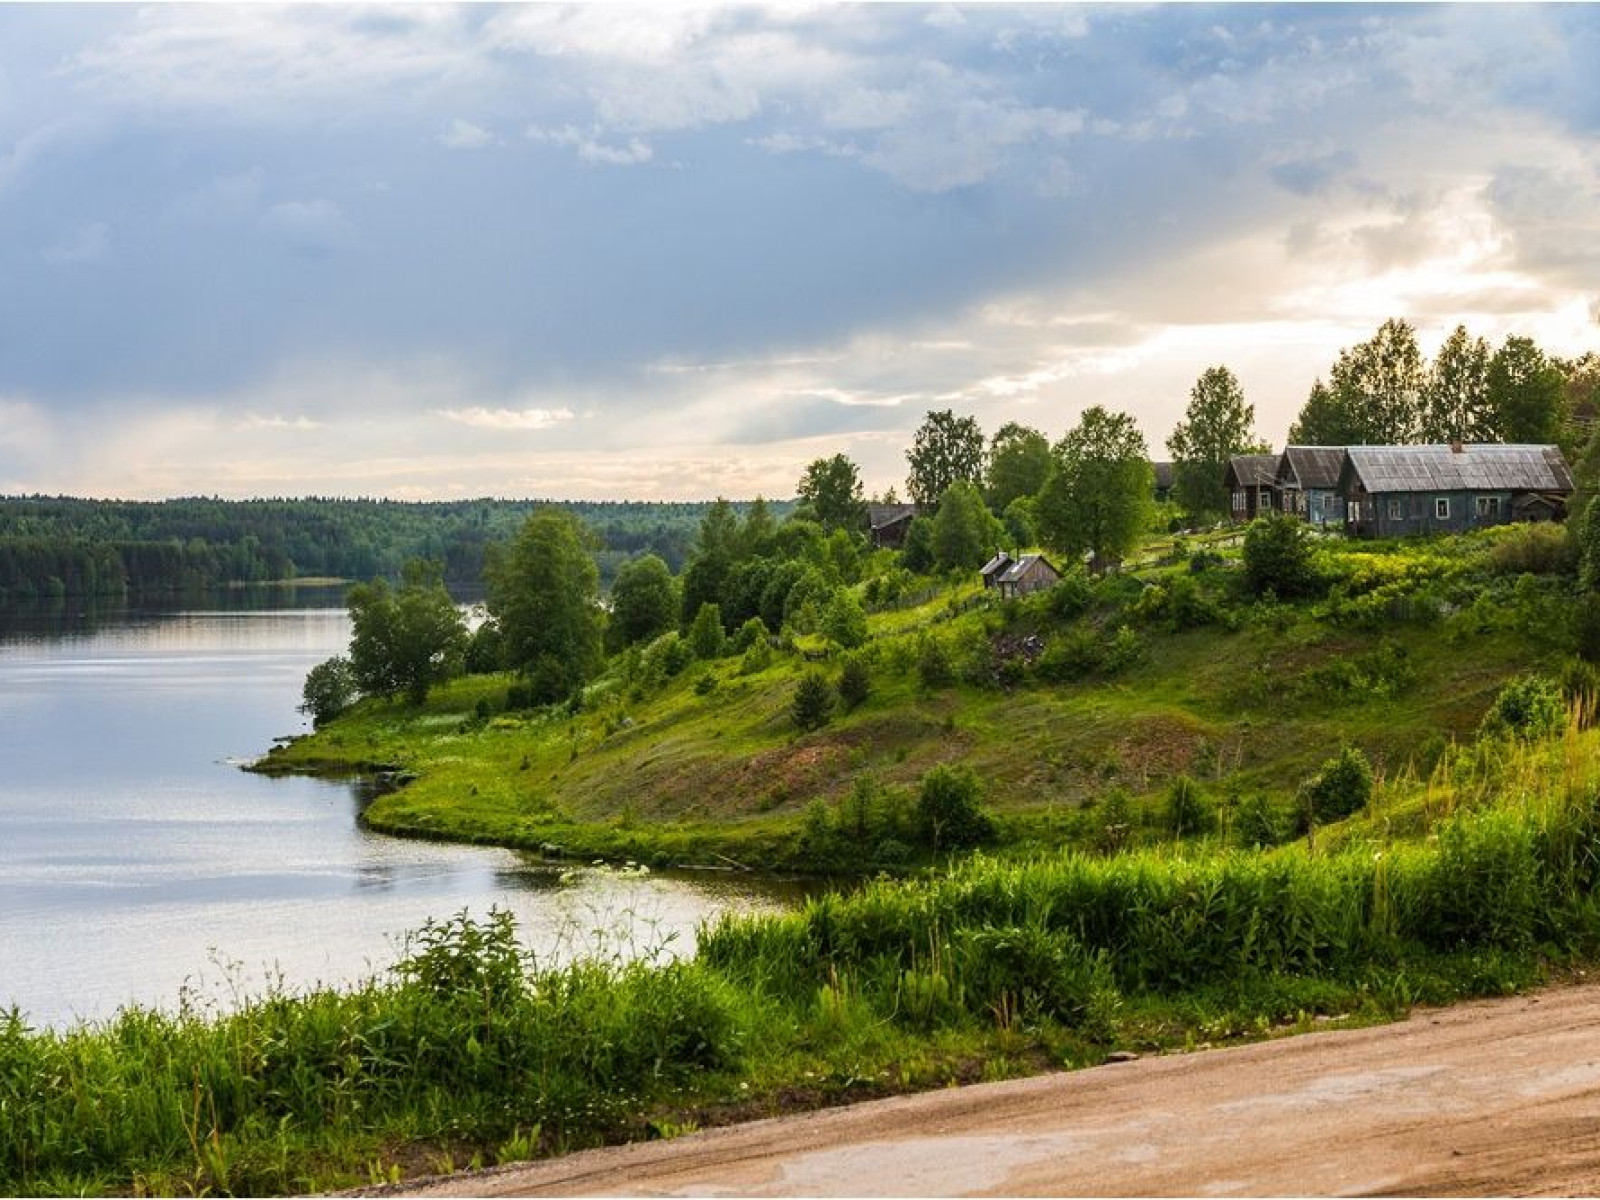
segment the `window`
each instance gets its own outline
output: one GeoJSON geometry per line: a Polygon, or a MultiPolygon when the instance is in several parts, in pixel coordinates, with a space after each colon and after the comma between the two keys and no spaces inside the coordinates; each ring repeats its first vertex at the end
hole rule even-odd
{"type": "Polygon", "coordinates": [[[1359,502],[1353,501],[1347,501],[1347,520],[1357,523],[1360,519],[1360,506],[1359,502]]]}
{"type": "Polygon", "coordinates": [[[1477,516],[1481,519],[1498,520],[1500,513],[1500,496],[1481,496],[1476,499],[1477,516]]]}
{"type": "Polygon", "coordinates": [[[1247,507],[1246,502],[1246,494],[1242,491],[1234,491],[1232,502],[1234,511],[1245,511],[1247,507]]]}
{"type": "Polygon", "coordinates": [[[1388,503],[1388,518],[1392,521],[1398,521],[1403,519],[1403,501],[1399,499],[1390,499],[1388,503]]]}
{"type": "Polygon", "coordinates": [[[1449,519],[1450,515],[1450,500],[1446,497],[1436,497],[1434,503],[1436,519],[1443,520],[1449,519]]]}

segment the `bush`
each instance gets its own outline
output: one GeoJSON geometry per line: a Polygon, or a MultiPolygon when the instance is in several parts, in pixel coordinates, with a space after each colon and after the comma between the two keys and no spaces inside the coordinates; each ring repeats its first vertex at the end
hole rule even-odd
{"type": "Polygon", "coordinates": [[[675,630],[662,635],[648,645],[641,657],[641,671],[649,682],[658,682],[676,676],[693,660],[694,654],[690,646],[675,630]]]}
{"type": "Polygon", "coordinates": [[[1250,594],[1258,596],[1270,593],[1282,599],[1317,596],[1323,590],[1323,582],[1312,560],[1309,530],[1305,522],[1291,515],[1274,513],[1254,520],[1246,531],[1243,543],[1244,580],[1250,594]]]}
{"type": "Polygon", "coordinates": [[[716,690],[718,683],[716,676],[708,670],[701,673],[694,681],[693,688],[696,695],[705,696],[716,690]]]}
{"type": "Polygon", "coordinates": [[[1068,570],[1047,594],[1050,614],[1062,622],[1073,620],[1087,610],[1092,598],[1091,584],[1085,571],[1080,566],[1068,570]]]}
{"type": "Polygon", "coordinates": [[[1542,676],[1530,675],[1510,682],[1500,690],[1480,726],[1480,734],[1491,736],[1507,736],[1526,741],[1532,741],[1554,734],[1565,726],[1566,708],[1561,691],[1555,683],[1542,676]]]}
{"type": "Polygon", "coordinates": [[[852,655],[845,660],[842,666],[837,688],[840,699],[847,710],[852,710],[866,701],[870,694],[871,688],[870,672],[864,660],[859,655],[852,655]]]}
{"type": "Polygon", "coordinates": [[[738,669],[740,675],[756,674],[766,669],[773,663],[773,653],[770,643],[764,638],[751,644],[746,650],[741,658],[738,669]]]}
{"type": "Polygon", "coordinates": [[[1234,810],[1231,833],[1234,843],[1245,848],[1263,848],[1276,845],[1283,840],[1285,831],[1281,815],[1264,795],[1253,793],[1241,799],[1234,810]]]}
{"type": "Polygon", "coordinates": [[[770,635],[766,625],[759,615],[748,619],[742,624],[732,640],[732,648],[735,653],[743,653],[759,642],[766,642],[770,635]]]}
{"type": "Polygon", "coordinates": [[[312,717],[313,725],[321,725],[349,708],[359,696],[355,675],[349,659],[342,657],[333,657],[313,667],[304,681],[300,711],[312,717]]]}
{"type": "Polygon", "coordinates": [[[1100,849],[1107,852],[1119,851],[1129,844],[1134,824],[1131,799],[1125,788],[1113,787],[1105,796],[1099,808],[1098,827],[1095,831],[1095,842],[1100,849]]]}
{"type": "Polygon", "coordinates": [[[1193,837],[1209,831],[1214,825],[1214,812],[1198,783],[1186,774],[1180,774],[1172,783],[1166,798],[1166,822],[1168,830],[1175,838],[1193,837]]]}
{"type": "Polygon", "coordinates": [[[851,591],[841,587],[833,593],[824,610],[821,620],[821,631],[829,638],[845,649],[853,649],[863,644],[868,638],[868,628],[864,610],[851,591]]]}
{"type": "Polygon", "coordinates": [[[807,731],[821,728],[831,720],[836,698],[835,690],[819,672],[810,671],[803,675],[796,689],[791,705],[791,714],[797,727],[807,731]]]}
{"type": "Polygon", "coordinates": [[[1593,596],[1582,596],[1573,604],[1572,635],[1574,650],[1583,659],[1591,663],[1600,663],[1600,600],[1593,596]]]}
{"type": "Polygon", "coordinates": [[[505,656],[504,637],[496,622],[486,620],[468,637],[464,659],[464,670],[469,674],[491,674],[505,669],[505,656]]]}
{"type": "Polygon", "coordinates": [[[720,604],[706,602],[701,605],[688,631],[687,637],[688,645],[695,657],[707,660],[719,657],[725,648],[726,640],[721,620],[720,604]]]}
{"type": "Polygon", "coordinates": [[[1571,574],[1577,569],[1577,551],[1572,538],[1564,527],[1551,523],[1519,523],[1503,527],[1495,532],[1494,544],[1489,556],[1490,569],[1499,574],[1571,574]]]}
{"type": "Polygon", "coordinates": [[[1358,811],[1369,803],[1373,789],[1373,774],[1369,761],[1359,749],[1346,745],[1336,757],[1325,762],[1317,773],[1306,780],[1301,787],[1301,798],[1309,816],[1319,824],[1335,821],[1358,811]]]}
{"type": "Polygon", "coordinates": [[[1600,670],[1590,663],[1581,659],[1572,659],[1564,666],[1560,682],[1563,699],[1569,707],[1577,709],[1586,723],[1592,722],[1596,714],[1595,710],[1600,703],[1600,670]]]}
{"type": "Polygon", "coordinates": [[[992,840],[995,830],[992,820],[980,805],[981,788],[978,778],[970,768],[942,766],[931,769],[922,779],[916,807],[916,821],[918,836],[935,851],[973,847],[992,840]]]}
{"type": "Polygon", "coordinates": [[[955,673],[950,654],[941,639],[933,636],[927,636],[922,639],[917,660],[917,670],[922,686],[930,691],[950,686],[955,680],[955,673]]]}

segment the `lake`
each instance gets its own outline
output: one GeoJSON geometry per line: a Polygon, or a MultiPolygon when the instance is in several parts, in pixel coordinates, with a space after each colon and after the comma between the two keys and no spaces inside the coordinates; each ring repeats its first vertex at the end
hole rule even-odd
{"type": "Polygon", "coordinates": [[[11,616],[0,622],[0,1008],[15,1004],[36,1025],[104,1018],[129,1003],[174,1008],[185,993],[196,1004],[226,1007],[278,977],[290,988],[356,981],[394,962],[404,933],[464,909],[480,915],[497,905],[515,913],[526,944],[542,959],[691,947],[697,923],[724,912],[770,909],[792,902],[798,892],[784,885],[713,873],[634,876],[606,869],[560,870],[513,851],[402,840],[366,832],[356,822],[364,798],[358,785],[305,778],[268,779],[237,769],[280,737],[308,727],[296,708],[306,670],[347,646],[350,623],[335,594],[317,597],[277,596],[278,608],[211,607],[189,611],[11,616]]]}

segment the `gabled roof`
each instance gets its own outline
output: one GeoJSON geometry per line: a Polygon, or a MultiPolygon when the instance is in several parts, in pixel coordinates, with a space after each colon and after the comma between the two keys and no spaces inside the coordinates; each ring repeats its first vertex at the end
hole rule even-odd
{"type": "Polygon", "coordinates": [[[1278,481],[1289,483],[1302,489],[1333,489],[1338,486],[1345,455],[1345,447],[1301,446],[1288,446],[1283,455],[1277,473],[1278,481]]]}
{"type": "Polygon", "coordinates": [[[998,582],[1003,583],[1017,582],[1036,563],[1041,562],[1059,577],[1060,573],[1042,554],[1026,554],[1013,562],[999,577],[998,582]]]}
{"type": "Polygon", "coordinates": [[[1228,469],[1228,477],[1239,486],[1274,486],[1280,456],[1276,454],[1263,454],[1261,455],[1236,455],[1231,458],[1228,469]]]}
{"type": "Polygon", "coordinates": [[[1002,571],[1014,561],[1008,552],[1000,551],[990,560],[984,566],[980,571],[980,576],[985,577],[1002,571]]]}
{"type": "Polygon", "coordinates": [[[1571,473],[1558,447],[1551,445],[1476,444],[1454,448],[1449,445],[1391,446],[1354,446],[1346,449],[1346,475],[1354,477],[1368,494],[1445,491],[1531,491],[1565,493],[1573,490],[1571,473]]]}
{"type": "Polygon", "coordinates": [[[908,518],[918,516],[918,505],[908,503],[906,504],[868,504],[868,517],[870,529],[876,530],[908,518]]]}

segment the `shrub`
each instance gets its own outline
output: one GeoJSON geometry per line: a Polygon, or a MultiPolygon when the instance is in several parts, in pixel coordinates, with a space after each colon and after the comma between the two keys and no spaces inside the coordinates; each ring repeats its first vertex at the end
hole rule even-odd
{"type": "Polygon", "coordinates": [[[1480,733],[1491,736],[1503,735],[1526,741],[1537,740],[1555,733],[1564,726],[1566,715],[1565,704],[1560,690],[1554,682],[1542,676],[1530,675],[1509,682],[1499,692],[1480,726],[1480,733]]]}
{"type": "Polygon", "coordinates": [[[1119,851],[1129,843],[1134,823],[1130,796],[1124,788],[1116,787],[1107,792],[1099,808],[1098,828],[1095,832],[1095,842],[1100,849],[1107,852],[1119,851]]]}
{"type": "Polygon", "coordinates": [[[693,660],[694,654],[689,644],[674,630],[662,635],[650,643],[641,656],[641,672],[648,682],[658,682],[677,675],[693,660]]]}
{"type": "Polygon", "coordinates": [[[1199,784],[1187,774],[1180,774],[1172,783],[1166,798],[1166,822],[1169,832],[1176,838],[1192,837],[1210,831],[1214,822],[1214,813],[1199,784]]]}
{"type": "Polygon", "coordinates": [[[1284,836],[1284,823],[1280,815],[1266,797],[1258,793],[1253,793],[1241,799],[1235,809],[1232,824],[1232,840],[1241,847],[1270,847],[1282,841],[1284,836]]]}
{"type": "Polygon", "coordinates": [[[977,775],[968,767],[939,766],[932,769],[922,778],[916,808],[916,823],[919,837],[935,850],[969,848],[992,840],[995,832],[993,821],[982,808],[980,802],[981,787],[977,775]]]}
{"type": "Polygon", "coordinates": [[[1570,574],[1577,568],[1577,551],[1572,538],[1564,527],[1551,523],[1517,523],[1496,531],[1494,544],[1489,556],[1490,569],[1499,574],[1570,574]]]}
{"type": "Polygon", "coordinates": [[[726,640],[722,624],[720,605],[708,602],[702,603],[688,631],[687,637],[688,645],[695,657],[702,659],[713,659],[719,657],[725,648],[726,640]]]}
{"type": "Polygon", "coordinates": [[[796,725],[802,730],[814,730],[827,724],[831,719],[836,697],[833,687],[819,672],[809,671],[802,676],[796,688],[791,705],[791,714],[796,725]]]}
{"type": "Polygon", "coordinates": [[[1586,724],[1593,721],[1600,702],[1600,670],[1590,663],[1581,659],[1572,659],[1564,666],[1560,682],[1563,699],[1568,706],[1577,710],[1582,716],[1586,724]]]}
{"type": "Polygon", "coordinates": [[[718,684],[716,676],[709,671],[704,671],[694,680],[693,689],[696,695],[705,696],[716,690],[718,684]]]}
{"type": "MultiPolygon", "coordinates": [[[[1577,654],[1586,661],[1600,664],[1600,600],[1593,596],[1582,596],[1574,603],[1571,627],[1574,649],[1577,654]]],[[[1600,525],[1599,517],[1596,524],[1600,525]]],[[[1599,505],[1593,507],[1600,509],[1599,505]]]]}
{"type": "Polygon", "coordinates": [[[847,710],[852,710],[866,701],[870,694],[871,688],[870,672],[864,660],[858,655],[853,655],[845,659],[842,666],[837,688],[840,699],[847,710]]]}
{"type": "Polygon", "coordinates": [[[732,650],[737,653],[744,653],[757,643],[766,641],[770,636],[766,624],[758,615],[749,618],[742,624],[732,640],[732,650]]]}
{"type": "Polygon", "coordinates": [[[1047,594],[1050,612],[1059,621],[1071,621],[1086,611],[1092,598],[1091,584],[1085,571],[1080,567],[1074,567],[1066,572],[1047,594]]]}
{"type": "Polygon", "coordinates": [[[464,670],[469,674],[491,674],[505,669],[505,654],[504,637],[497,622],[486,620],[468,637],[464,658],[464,670]]]}
{"type": "Polygon", "coordinates": [[[768,668],[773,660],[773,653],[770,643],[764,638],[751,644],[746,650],[741,658],[738,670],[740,675],[748,675],[758,673],[768,668]]]}
{"type": "Polygon", "coordinates": [[[864,610],[851,591],[841,587],[835,591],[825,607],[821,620],[821,631],[829,638],[845,649],[853,649],[863,644],[868,638],[868,628],[864,610]]]}
{"type": "Polygon", "coordinates": [[[927,636],[922,639],[917,660],[918,675],[923,688],[933,690],[950,686],[955,680],[955,673],[950,654],[941,639],[934,636],[927,636]]]}
{"type": "Polygon", "coordinates": [[[1373,788],[1373,774],[1369,761],[1359,749],[1346,744],[1336,757],[1325,762],[1316,774],[1307,779],[1301,786],[1301,797],[1309,816],[1319,824],[1340,819],[1358,811],[1369,803],[1373,788]]]}
{"type": "Polygon", "coordinates": [[[1291,515],[1274,513],[1254,520],[1246,531],[1243,543],[1244,579],[1250,593],[1257,596],[1271,593],[1280,598],[1310,597],[1321,593],[1323,582],[1312,560],[1309,530],[1305,522],[1291,515]]]}
{"type": "Polygon", "coordinates": [[[348,709],[359,696],[355,675],[349,659],[342,657],[333,657],[313,667],[304,681],[300,711],[312,717],[313,725],[321,725],[348,709]]]}

